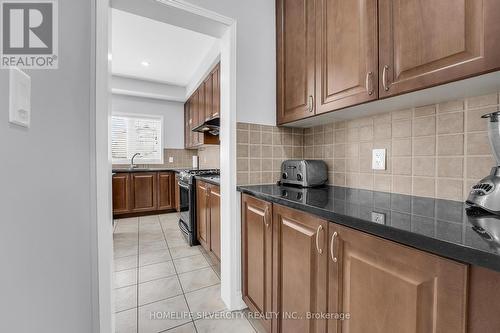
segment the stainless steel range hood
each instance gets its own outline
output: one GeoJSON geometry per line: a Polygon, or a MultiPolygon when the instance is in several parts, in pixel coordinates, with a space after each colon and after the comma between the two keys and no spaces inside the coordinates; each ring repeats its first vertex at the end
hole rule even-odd
{"type": "Polygon", "coordinates": [[[220,123],[220,118],[218,117],[208,120],[207,120],[202,124],[191,130],[194,132],[207,133],[208,133],[212,135],[219,135],[220,123]]]}

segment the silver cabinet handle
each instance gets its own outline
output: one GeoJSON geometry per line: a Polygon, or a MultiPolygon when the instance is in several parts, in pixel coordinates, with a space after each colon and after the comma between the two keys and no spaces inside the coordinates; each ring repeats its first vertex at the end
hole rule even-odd
{"type": "Polygon", "coordinates": [[[321,225],[320,225],[317,230],[316,237],[316,247],[319,254],[322,254],[323,252],[323,250],[319,248],[319,235],[322,230],[323,230],[323,226],[321,225]]]}
{"type": "Polygon", "coordinates": [[[335,240],[338,236],[338,233],[336,232],[334,232],[331,239],[330,247],[331,257],[333,262],[336,263],[337,263],[338,260],[335,254],[334,247],[335,240]]]}
{"type": "Polygon", "coordinates": [[[314,110],[314,97],[311,95],[309,95],[308,100],[308,106],[307,108],[309,112],[313,112],[314,110]]]}
{"type": "Polygon", "coordinates": [[[383,86],[385,91],[389,91],[390,88],[387,81],[387,75],[389,68],[389,66],[387,65],[385,65],[383,71],[382,80],[383,86]]]}
{"type": "Polygon", "coordinates": [[[367,73],[366,78],[365,86],[368,93],[369,96],[370,94],[370,97],[373,93],[374,92],[372,83],[373,71],[372,73],[371,71],[367,73]]]}
{"type": "Polygon", "coordinates": [[[269,207],[266,207],[264,213],[264,221],[266,228],[269,228],[270,224],[268,220],[267,216],[269,212],[269,207]]]}

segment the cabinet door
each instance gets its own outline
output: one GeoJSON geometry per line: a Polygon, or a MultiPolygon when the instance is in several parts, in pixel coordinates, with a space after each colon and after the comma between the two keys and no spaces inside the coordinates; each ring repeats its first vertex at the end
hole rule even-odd
{"type": "Polygon", "coordinates": [[[330,241],[331,248],[329,263],[329,312],[342,312],[350,314],[350,320],[329,322],[329,332],[356,333],[464,333],[467,304],[467,283],[468,269],[466,265],[442,258],[348,228],[332,225],[330,229],[330,237],[337,231],[336,238],[330,241]],[[338,258],[336,262],[331,258],[338,258]]]}
{"type": "Polygon", "coordinates": [[[316,0],[276,0],[277,29],[277,123],[281,124],[305,118],[314,115],[315,75],[315,10],[316,0]]]}
{"type": "Polygon", "coordinates": [[[126,173],[118,173],[113,176],[112,181],[113,210],[113,214],[122,214],[130,212],[130,174],[126,173]]]}
{"type": "Polygon", "coordinates": [[[206,108],[205,88],[205,83],[202,83],[199,88],[199,99],[198,108],[199,106],[198,113],[198,125],[200,125],[204,123],[205,122],[206,108]]]}
{"type": "Polygon", "coordinates": [[[317,333],[326,331],[326,321],[321,319],[306,319],[307,313],[326,313],[327,307],[327,263],[328,258],[327,251],[328,247],[327,240],[327,222],[311,215],[278,205],[273,205],[273,263],[274,267],[273,274],[273,296],[274,309],[279,315],[276,321],[276,332],[289,333],[317,333]],[[296,318],[289,318],[285,316],[295,314],[296,318]]]}
{"type": "Polygon", "coordinates": [[[174,200],[175,204],[174,206],[177,212],[180,212],[181,208],[180,207],[180,188],[178,183],[179,181],[179,175],[177,174],[175,175],[174,184],[174,192],[175,198],[174,200]]]}
{"type": "Polygon", "coordinates": [[[211,118],[219,117],[220,113],[220,65],[218,64],[214,70],[212,76],[212,111],[211,118]]]}
{"type": "Polygon", "coordinates": [[[204,102],[205,109],[204,116],[204,120],[208,120],[212,117],[213,109],[213,89],[212,78],[212,74],[209,74],[208,78],[204,81],[203,86],[205,99],[204,102]]]}
{"type": "Polygon", "coordinates": [[[141,172],[131,173],[131,203],[132,201],[131,210],[133,212],[145,212],[157,210],[157,173],[141,172]]]}
{"type": "Polygon", "coordinates": [[[220,221],[220,190],[219,186],[211,185],[209,189],[209,196],[210,228],[210,249],[213,254],[220,260],[221,256],[221,252],[220,221]]]}
{"type": "Polygon", "coordinates": [[[190,100],[189,100],[185,103],[184,108],[184,144],[185,148],[190,148],[191,144],[190,140],[191,138],[190,131],[190,100]]]}
{"type": "MultiPolygon", "coordinates": [[[[272,204],[244,194],[242,197],[242,273],[243,299],[252,311],[264,314],[272,311],[272,223],[272,204]]],[[[261,322],[268,332],[271,332],[271,320],[262,320],[261,322]]]]}
{"type": "Polygon", "coordinates": [[[174,209],[175,200],[174,187],[174,172],[158,172],[158,210],[165,210],[174,209]]]}
{"type": "Polygon", "coordinates": [[[197,181],[196,192],[196,203],[197,235],[198,240],[203,247],[206,251],[210,251],[210,230],[208,208],[208,193],[209,189],[207,184],[203,182],[197,181]]]}
{"type": "Polygon", "coordinates": [[[497,39],[500,34],[500,1],[494,0],[379,0],[379,13],[380,63],[379,67],[381,82],[379,86],[380,97],[393,95],[424,88],[448,82],[500,68],[500,44],[497,39]]]}
{"type": "Polygon", "coordinates": [[[321,113],[377,99],[378,95],[378,77],[377,0],[317,0],[316,64],[317,68],[316,82],[316,113],[321,113]]]}

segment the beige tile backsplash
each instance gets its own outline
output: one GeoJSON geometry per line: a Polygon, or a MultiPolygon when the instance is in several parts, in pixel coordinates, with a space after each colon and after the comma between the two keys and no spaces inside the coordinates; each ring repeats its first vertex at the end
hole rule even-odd
{"type": "Polygon", "coordinates": [[[455,200],[462,200],[466,197],[471,185],[488,174],[490,169],[494,164],[494,159],[490,150],[487,133],[487,121],[480,118],[483,114],[494,111],[498,107],[499,99],[498,93],[461,100],[447,102],[323,125],[312,128],[300,129],[282,128],[239,123],[237,136],[238,144],[238,184],[255,184],[272,183],[279,179],[280,164],[283,160],[291,158],[322,159],[327,163],[329,170],[329,183],[342,186],[455,200]],[[387,170],[375,171],[371,170],[371,155],[374,148],[387,148],[387,170]]]}
{"type": "Polygon", "coordinates": [[[237,184],[255,184],[272,183],[279,179],[281,163],[285,160],[294,158],[301,159],[303,156],[303,129],[280,128],[271,126],[258,125],[243,123],[237,123],[237,184]]]}
{"type": "MultiPolygon", "coordinates": [[[[157,164],[147,165],[139,165],[139,167],[150,168],[148,167],[155,168],[192,168],[192,157],[198,155],[198,150],[176,149],[164,149],[164,164],[162,165],[157,164]],[[171,164],[169,161],[170,156],[173,158],[173,162],[171,164]]],[[[113,168],[127,167],[130,165],[113,165],[113,168]]]]}

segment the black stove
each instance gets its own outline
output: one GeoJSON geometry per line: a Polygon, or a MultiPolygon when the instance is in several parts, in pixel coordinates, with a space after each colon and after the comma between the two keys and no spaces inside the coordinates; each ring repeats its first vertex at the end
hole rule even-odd
{"type": "Polygon", "coordinates": [[[220,175],[220,169],[197,169],[193,170],[189,169],[190,170],[184,170],[179,173],[179,182],[178,182],[180,197],[180,212],[179,227],[190,246],[198,245],[199,243],[197,239],[197,231],[196,200],[196,185],[195,176],[220,175]]]}

